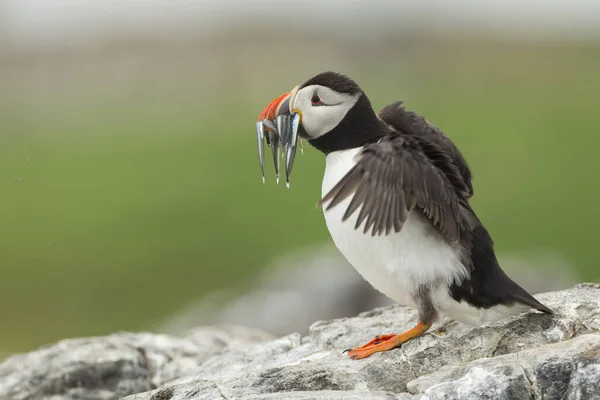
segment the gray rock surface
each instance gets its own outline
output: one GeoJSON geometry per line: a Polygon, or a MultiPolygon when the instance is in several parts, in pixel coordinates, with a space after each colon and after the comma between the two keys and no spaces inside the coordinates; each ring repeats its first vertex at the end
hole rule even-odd
{"type": "Polygon", "coordinates": [[[313,324],[307,337],[295,333],[245,350],[233,350],[211,358],[198,367],[194,373],[176,380],[154,391],[130,396],[127,400],[252,399],[534,399],[600,399],[600,284],[584,284],[568,290],[543,294],[537,297],[557,312],[553,317],[530,311],[503,321],[474,328],[452,321],[394,351],[376,354],[364,360],[352,361],[341,351],[367,341],[378,334],[407,329],[417,321],[414,310],[399,306],[380,308],[355,317],[313,324]]]}
{"type": "Polygon", "coordinates": [[[142,392],[128,396],[127,400],[256,399],[357,399],[435,400],[440,399],[600,399],[600,284],[583,284],[567,290],[536,296],[557,313],[554,317],[531,311],[502,321],[473,328],[454,321],[445,321],[425,335],[407,343],[401,348],[357,361],[350,360],[342,351],[360,344],[379,334],[405,330],[416,322],[416,314],[412,309],[396,306],[375,309],[352,318],[318,322],[312,325],[308,335],[292,334],[265,342],[266,334],[241,328],[205,328],[183,338],[146,334],[119,334],[103,338],[68,340],[28,354],[10,358],[0,365],[0,399],[114,399],[129,393],[142,392]]]}
{"type": "Polygon", "coordinates": [[[480,399],[508,398],[513,399],[559,399],[600,398],[600,334],[587,334],[565,341],[498,357],[477,360],[464,366],[446,367],[436,372],[416,379],[407,384],[408,390],[417,393],[423,393],[431,399],[454,399],[469,396],[480,399]]]}
{"type": "Polygon", "coordinates": [[[48,399],[55,400],[72,399],[101,400],[116,399],[129,394],[150,390],[176,378],[193,372],[197,366],[214,355],[232,349],[243,349],[272,338],[269,334],[252,329],[230,326],[195,329],[184,338],[146,333],[133,334],[129,333],[116,334],[106,337],[96,337],[64,340],[55,345],[6,359],[0,366],[0,400],[48,399]]]}

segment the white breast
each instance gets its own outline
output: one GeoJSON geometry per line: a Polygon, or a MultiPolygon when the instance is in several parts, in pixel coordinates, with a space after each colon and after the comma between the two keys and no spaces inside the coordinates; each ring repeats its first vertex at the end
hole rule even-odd
{"type": "MultiPolygon", "coordinates": [[[[467,275],[466,269],[462,264],[455,249],[440,238],[438,234],[432,230],[427,219],[417,212],[411,213],[400,232],[384,236],[371,236],[370,232],[363,234],[362,227],[355,231],[354,226],[359,212],[358,210],[346,221],[342,223],[342,217],[351,199],[349,198],[337,206],[324,213],[327,226],[337,247],[355,269],[375,288],[398,303],[414,306],[411,297],[421,285],[441,285],[445,287],[453,281],[462,281],[467,275]]],[[[353,149],[330,153],[326,159],[326,167],[322,187],[323,197],[355,164],[354,158],[360,149],[353,149]]],[[[435,304],[442,312],[449,304],[435,304]]]]}

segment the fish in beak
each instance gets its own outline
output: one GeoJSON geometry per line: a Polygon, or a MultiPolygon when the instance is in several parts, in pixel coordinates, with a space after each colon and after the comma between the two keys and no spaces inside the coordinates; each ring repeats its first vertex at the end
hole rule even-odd
{"type": "MultiPolygon", "coordinates": [[[[280,159],[284,157],[286,177],[286,184],[289,189],[290,183],[290,177],[297,147],[299,139],[298,133],[298,129],[301,122],[301,114],[293,109],[293,102],[299,88],[297,85],[291,92],[285,93],[273,100],[261,113],[256,124],[256,128],[259,159],[263,182],[265,182],[264,159],[264,143],[271,147],[275,170],[277,184],[279,181],[280,159]]],[[[302,152],[302,144],[300,143],[301,150],[302,152]]]]}

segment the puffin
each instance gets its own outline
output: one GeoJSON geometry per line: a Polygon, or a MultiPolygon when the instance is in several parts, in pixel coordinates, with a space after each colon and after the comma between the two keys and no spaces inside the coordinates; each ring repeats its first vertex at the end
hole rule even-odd
{"type": "Polygon", "coordinates": [[[492,239],[470,204],[473,194],[472,175],[468,164],[455,144],[438,128],[419,114],[406,109],[401,101],[386,106],[377,113],[373,110],[369,98],[354,80],[340,73],[324,71],[272,101],[260,114],[256,125],[259,159],[264,180],[265,143],[272,148],[276,174],[279,180],[280,158],[284,161],[288,186],[298,140],[305,139],[313,147],[324,154],[326,160],[319,204],[323,209],[325,222],[335,245],[351,265],[376,289],[397,303],[414,308],[419,316],[416,325],[402,333],[383,334],[363,345],[347,351],[350,359],[361,359],[396,348],[428,331],[435,322],[446,317],[474,326],[496,321],[532,309],[551,315],[552,311],[507,276],[497,260],[492,239]]]}

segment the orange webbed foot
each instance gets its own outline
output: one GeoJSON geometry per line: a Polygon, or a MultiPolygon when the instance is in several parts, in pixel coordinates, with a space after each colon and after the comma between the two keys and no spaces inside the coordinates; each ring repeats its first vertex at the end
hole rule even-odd
{"type": "Polygon", "coordinates": [[[405,332],[400,334],[387,334],[378,336],[366,344],[362,346],[353,349],[348,352],[349,357],[354,360],[368,357],[375,353],[380,352],[388,351],[398,347],[410,340],[423,334],[431,327],[431,323],[427,324],[419,321],[416,326],[405,332]]]}
{"type": "Polygon", "coordinates": [[[397,335],[394,333],[390,333],[392,334],[386,334],[377,336],[372,340],[364,345],[353,349],[349,349],[345,351],[349,352],[352,350],[362,349],[371,346],[379,344],[392,338],[397,335]]]}

